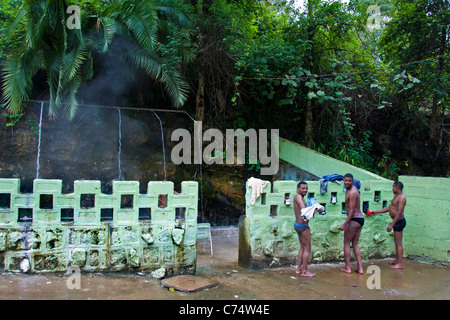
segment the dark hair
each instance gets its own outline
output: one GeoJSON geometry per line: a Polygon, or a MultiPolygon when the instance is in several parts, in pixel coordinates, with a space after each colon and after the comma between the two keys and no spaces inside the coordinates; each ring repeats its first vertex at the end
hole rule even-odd
{"type": "Polygon", "coordinates": [[[308,184],[304,181],[300,181],[297,185],[297,190],[300,186],[301,185],[306,185],[308,184]]]}
{"type": "Polygon", "coordinates": [[[348,173],[344,175],[344,178],[349,177],[353,180],[354,179],[352,174],[350,173],[348,173]]]}
{"type": "Polygon", "coordinates": [[[399,188],[401,190],[403,190],[403,183],[399,181],[395,181],[397,182],[392,183],[399,188]]]}

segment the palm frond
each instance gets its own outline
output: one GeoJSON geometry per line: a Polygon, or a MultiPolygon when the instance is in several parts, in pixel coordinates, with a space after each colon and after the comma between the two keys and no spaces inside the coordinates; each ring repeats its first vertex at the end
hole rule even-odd
{"type": "Polygon", "coordinates": [[[155,8],[164,18],[172,21],[178,25],[182,27],[190,27],[192,23],[191,22],[188,17],[189,14],[192,13],[189,6],[181,1],[165,0],[158,0],[155,8]]]}
{"type": "Polygon", "coordinates": [[[82,12],[83,30],[67,29],[65,23],[67,17],[65,10],[67,4],[65,0],[24,0],[23,8],[7,32],[17,32],[24,41],[8,57],[4,68],[5,74],[2,86],[6,106],[10,112],[17,113],[22,109],[22,101],[28,99],[32,91],[33,77],[40,68],[46,72],[50,98],[49,115],[55,117],[60,107],[64,105],[68,118],[73,118],[78,106],[76,94],[82,82],[93,77],[93,51],[105,52],[109,50],[111,45],[115,39],[124,40],[127,45],[120,49],[124,60],[134,67],[145,70],[149,77],[162,83],[166,92],[175,106],[181,106],[187,99],[189,88],[178,70],[181,61],[188,62],[193,60],[195,56],[190,46],[190,32],[187,27],[190,23],[188,16],[190,6],[182,1],[166,0],[111,0],[107,8],[100,13],[96,23],[92,23],[87,14],[82,12]],[[24,23],[25,29],[17,27],[24,23]]]}
{"type": "Polygon", "coordinates": [[[172,72],[168,72],[165,70],[162,71],[160,81],[164,84],[165,90],[169,95],[176,108],[181,107],[187,99],[189,91],[189,87],[187,83],[183,80],[179,73],[172,72]]]}
{"type": "Polygon", "coordinates": [[[3,94],[8,111],[15,114],[21,111],[22,107],[22,101],[28,99],[31,93],[33,85],[32,78],[37,72],[41,66],[39,58],[34,50],[27,50],[22,55],[9,57],[4,68],[5,74],[4,81],[2,86],[3,90],[3,94]]]}
{"type": "Polygon", "coordinates": [[[157,25],[155,21],[155,17],[154,13],[148,13],[132,12],[126,19],[125,23],[136,39],[142,46],[148,50],[152,50],[157,42],[157,35],[156,33],[157,29],[157,25]]]}
{"type": "Polygon", "coordinates": [[[102,47],[101,52],[105,52],[109,49],[108,48],[111,43],[113,38],[117,31],[116,26],[115,20],[108,17],[99,17],[98,19],[103,28],[103,37],[102,41],[103,45],[100,47],[102,47]]]}
{"type": "Polygon", "coordinates": [[[140,69],[144,69],[149,76],[156,79],[160,77],[161,73],[161,62],[156,53],[156,51],[149,51],[142,49],[136,50],[130,50],[123,56],[124,60],[128,62],[132,65],[140,69]]]}
{"type": "Polygon", "coordinates": [[[69,120],[73,119],[77,111],[78,107],[78,102],[76,98],[76,93],[81,85],[82,81],[80,74],[76,74],[71,80],[70,82],[66,83],[65,90],[65,109],[64,107],[65,112],[68,116],[69,120]]]}
{"type": "Polygon", "coordinates": [[[177,107],[179,107],[183,105],[187,98],[189,90],[187,83],[183,80],[180,74],[174,70],[165,68],[165,63],[161,58],[157,56],[155,51],[149,53],[147,50],[139,49],[141,50],[131,51],[124,55],[125,60],[134,66],[145,70],[149,76],[162,83],[173,104],[177,107]]]}

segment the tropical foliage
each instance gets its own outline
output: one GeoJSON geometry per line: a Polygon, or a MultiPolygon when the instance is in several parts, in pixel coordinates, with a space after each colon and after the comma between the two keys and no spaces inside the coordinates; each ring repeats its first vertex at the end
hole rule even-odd
{"type": "Polygon", "coordinates": [[[40,70],[44,70],[47,76],[50,99],[50,115],[55,116],[58,109],[64,104],[70,118],[74,116],[78,105],[76,95],[81,83],[90,79],[93,75],[93,55],[98,52],[106,53],[115,40],[127,43],[116,58],[123,59],[131,65],[145,70],[149,77],[162,83],[174,106],[181,106],[187,98],[188,88],[172,58],[177,57],[179,63],[183,60],[190,61],[194,56],[188,45],[179,41],[175,47],[172,42],[183,38],[182,28],[189,27],[190,22],[181,7],[170,1],[123,1],[119,0],[105,1],[96,4],[86,1],[81,7],[80,25],[84,28],[68,28],[68,1],[58,0],[25,0],[17,17],[7,31],[15,40],[5,65],[4,96],[7,108],[15,114],[23,108],[23,101],[30,97],[33,84],[33,76],[40,70]]]}
{"type": "MultiPolygon", "coordinates": [[[[428,172],[438,174],[435,164],[446,162],[448,147],[448,119],[450,76],[449,64],[450,36],[450,3],[445,0],[354,0],[344,1],[322,0],[305,0],[302,7],[294,7],[294,1],[220,0],[88,0],[76,1],[3,0],[0,29],[8,31],[8,36],[0,38],[4,62],[3,97],[6,106],[11,113],[21,113],[25,100],[42,93],[31,90],[40,83],[33,76],[45,73],[52,115],[62,106],[66,106],[69,116],[74,117],[78,99],[90,99],[85,90],[108,73],[107,82],[117,77],[132,87],[113,97],[115,105],[165,105],[169,107],[182,107],[204,122],[204,126],[254,128],[279,128],[283,136],[345,161],[390,177],[413,165],[415,146],[408,160],[379,142],[384,136],[399,137],[405,145],[420,142],[424,153],[430,154],[428,172]],[[66,8],[75,3],[81,8],[81,30],[69,30],[66,26],[68,16],[66,8]],[[125,76],[117,71],[123,64],[132,69],[125,76]]],[[[102,89],[93,90],[98,103],[106,103],[102,89]]]]}

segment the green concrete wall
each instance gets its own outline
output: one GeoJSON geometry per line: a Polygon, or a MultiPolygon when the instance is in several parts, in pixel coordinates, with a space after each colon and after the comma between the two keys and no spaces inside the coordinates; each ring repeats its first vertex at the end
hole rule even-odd
{"type": "Polygon", "coordinates": [[[20,179],[0,179],[0,267],[6,271],[21,272],[20,264],[28,261],[31,272],[42,272],[65,271],[69,266],[76,265],[83,271],[151,270],[165,268],[167,274],[195,273],[196,263],[197,211],[198,199],[198,182],[186,181],[181,184],[182,194],[174,194],[174,186],[172,182],[149,182],[147,194],[139,194],[139,181],[113,181],[112,194],[102,194],[100,181],[74,181],[74,193],[62,194],[62,180],[34,180],[33,194],[20,194],[20,179]],[[113,209],[112,220],[106,221],[102,219],[102,209],[113,209]],[[151,213],[151,218],[139,219],[139,208],[151,213]],[[159,195],[167,195],[166,207],[159,206],[158,201],[159,195]],[[19,219],[22,214],[32,215],[32,220],[23,222],[19,219]],[[73,217],[73,221],[65,221],[62,212],[69,212],[73,217]]]}
{"type": "Polygon", "coordinates": [[[407,203],[405,209],[405,217],[407,221],[407,225],[404,231],[404,247],[405,255],[428,257],[437,260],[450,261],[450,179],[446,178],[406,176],[400,176],[398,181],[402,181],[404,185],[404,193],[407,198],[407,203]]]}
{"type": "MultiPolygon", "coordinates": [[[[283,203],[286,192],[292,201],[293,197],[296,193],[296,181],[275,181],[272,188],[270,182],[264,189],[265,195],[259,197],[254,205],[250,205],[250,200],[252,189],[246,185],[246,214],[240,219],[240,239],[239,264],[245,267],[263,267],[296,264],[299,247],[298,236],[294,229],[295,218],[293,205],[287,206],[283,203]]],[[[326,215],[316,215],[310,222],[312,237],[311,262],[343,261],[343,232],[337,229],[346,220],[346,214],[341,212],[345,206],[345,194],[343,190],[343,186],[336,183],[328,183],[328,190],[324,195],[320,195],[320,185],[318,181],[309,181],[308,186],[309,195],[313,197],[326,208],[326,215]],[[337,204],[331,204],[331,193],[337,196],[337,204]]],[[[380,258],[392,255],[394,251],[392,232],[388,233],[386,229],[391,221],[389,215],[378,215],[373,217],[366,217],[364,225],[359,242],[363,259],[380,258]]],[[[365,201],[369,206],[369,210],[378,210],[389,203],[392,197],[392,181],[372,180],[362,181],[360,192],[362,206],[365,201]],[[375,201],[376,195],[380,201],[375,201]]]]}
{"type": "Polygon", "coordinates": [[[349,172],[354,175],[355,179],[362,180],[372,180],[391,181],[368,171],[351,165],[344,162],[322,154],[299,144],[280,137],[279,148],[279,155],[280,159],[290,163],[295,166],[316,176],[321,177],[325,175],[337,173],[343,175],[349,172]]]}
{"type": "MultiPolygon", "coordinates": [[[[285,193],[289,193],[291,200],[296,193],[296,181],[273,181],[273,189],[270,183],[264,188],[265,196],[257,199],[255,205],[250,204],[251,189],[246,185],[246,211],[239,221],[239,264],[246,267],[260,267],[296,264],[299,246],[298,239],[293,226],[295,219],[292,206],[283,205],[285,193]]],[[[403,237],[404,255],[413,257],[422,256],[429,259],[448,262],[450,249],[450,199],[449,195],[450,179],[446,178],[400,176],[399,181],[403,182],[407,203],[404,211],[407,222],[403,237]]],[[[392,188],[393,181],[327,156],[280,137],[280,159],[289,163],[318,177],[335,173],[343,175],[348,172],[352,173],[361,183],[360,195],[361,199],[361,211],[365,201],[371,210],[378,210],[389,204],[393,197],[392,188]],[[377,195],[380,201],[374,200],[377,195]]],[[[343,187],[335,183],[328,182],[327,194],[321,195],[319,181],[308,181],[309,194],[313,194],[319,203],[326,206],[326,216],[317,215],[310,222],[312,242],[311,262],[343,261],[343,233],[337,229],[345,219],[345,214],[340,213],[345,209],[343,187]],[[331,204],[331,193],[337,194],[337,204],[331,204]]],[[[359,242],[363,259],[386,257],[394,254],[393,232],[388,233],[386,229],[392,220],[387,213],[366,218],[359,242]]]]}

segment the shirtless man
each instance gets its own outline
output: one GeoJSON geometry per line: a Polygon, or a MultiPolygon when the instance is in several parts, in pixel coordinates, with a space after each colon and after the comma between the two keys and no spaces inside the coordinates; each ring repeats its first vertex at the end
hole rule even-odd
{"type": "Polygon", "coordinates": [[[311,234],[310,229],[308,224],[308,220],[304,220],[301,216],[301,209],[306,207],[306,203],[304,198],[308,191],[308,186],[306,182],[300,181],[297,186],[297,193],[293,199],[294,205],[295,220],[294,227],[298,235],[300,246],[298,257],[298,264],[297,268],[296,273],[301,275],[303,277],[314,277],[315,273],[308,272],[307,269],[311,247],[311,234]]]}
{"type": "Polygon", "coordinates": [[[348,173],[344,176],[344,183],[346,190],[345,195],[345,199],[347,218],[343,224],[339,228],[339,230],[344,230],[344,251],[345,267],[339,270],[346,273],[351,273],[350,262],[351,254],[350,243],[351,241],[357,262],[357,267],[356,272],[362,274],[363,272],[360,249],[358,243],[361,231],[364,224],[364,217],[360,210],[360,198],[358,189],[353,184],[353,178],[352,174],[348,173]]]}
{"type": "Polygon", "coordinates": [[[402,240],[403,230],[406,225],[406,221],[404,217],[404,210],[406,203],[406,198],[402,191],[403,189],[403,184],[399,181],[393,183],[392,189],[394,197],[389,206],[380,210],[371,211],[371,215],[380,213],[389,212],[390,216],[393,220],[389,226],[386,228],[389,233],[393,228],[394,232],[394,241],[396,248],[396,256],[394,261],[390,262],[391,268],[396,269],[403,269],[403,249],[402,240]]]}

